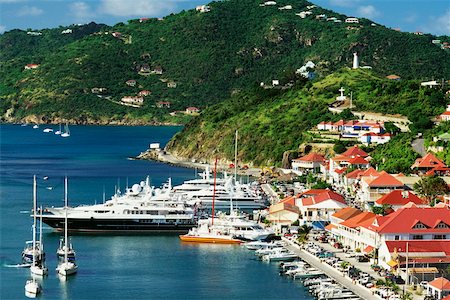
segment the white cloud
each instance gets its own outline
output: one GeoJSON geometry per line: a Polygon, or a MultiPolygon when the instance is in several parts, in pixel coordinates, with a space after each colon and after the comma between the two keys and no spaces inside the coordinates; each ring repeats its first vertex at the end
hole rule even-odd
{"type": "Polygon", "coordinates": [[[371,5],[366,5],[368,6],[360,6],[357,11],[359,16],[362,17],[368,18],[372,18],[376,17],[380,15],[380,13],[375,7],[371,5]]]}
{"type": "Polygon", "coordinates": [[[84,2],[75,2],[70,4],[69,8],[71,15],[77,23],[82,23],[87,21],[91,21],[91,20],[94,16],[94,14],[89,5],[88,5],[84,2]]]}
{"type": "Polygon", "coordinates": [[[357,5],[360,1],[361,0],[329,0],[330,4],[330,5],[334,6],[347,7],[353,7],[357,5]]]}
{"type": "Polygon", "coordinates": [[[404,20],[405,22],[410,23],[416,23],[418,19],[418,18],[417,14],[413,13],[412,13],[408,15],[404,18],[404,20]]]}
{"type": "Polygon", "coordinates": [[[132,1],[126,0],[102,0],[99,9],[100,13],[112,15],[117,16],[149,16],[149,17],[165,15],[166,14],[172,12],[176,5],[175,5],[174,1],[160,0],[136,0],[132,1]]]}
{"type": "Polygon", "coordinates": [[[0,34],[4,33],[6,29],[6,26],[2,25],[0,25],[0,34]]]}
{"type": "Polygon", "coordinates": [[[41,9],[37,7],[33,6],[24,6],[20,8],[17,13],[17,16],[36,16],[41,15],[44,11],[41,9]]]}

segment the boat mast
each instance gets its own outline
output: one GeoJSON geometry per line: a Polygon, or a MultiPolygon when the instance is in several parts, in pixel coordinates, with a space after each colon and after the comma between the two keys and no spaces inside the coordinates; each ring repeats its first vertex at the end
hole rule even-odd
{"type": "Polygon", "coordinates": [[[216,156],[214,170],[214,181],[213,190],[212,207],[212,225],[214,225],[215,206],[215,202],[216,186],[216,182],[217,164],[218,160],[216,156]]]}
{"type": "Polygon", "coordinates": [[[40,226],[39,239],[40,243],[41,259],[41,265],[43,269],[45,264],[44,258],[45,260],[44,253],[44,247],[42,233],[42,213],[43,209],[41,205],[40,210],[40,226]]]}
{"type": "Polygon", "coordinates": [[[36,237],[36,216],[37,196],[37,190],[36,175],[34,175],[33,178],[33,225],[32,229],[33,233],[32,255],[33,255],[32,259],[32,265],[34,266],[36,263],[36,237]]]}
{"type": "Polygon", "coordinates": [[[67,214],[68,206],[67,201],[68,203],[67,194],[68,194],[67,187],[67,177],[65,177],[65,221],[64,234],[65,232],[64,239],[64,262],[67,263],[68,261],[68,247],[67,243],[68,235],[68,224],[67,214]]]}
{"type": "Polygon", "coordinates": [[[234,180],[235,182],[234,181],[235,185],[237,181],[237,159],[238,143],[237,145],[238,139],[238,130],[236,130],[235,135],[235,153],[234,170],[234,180]]]}

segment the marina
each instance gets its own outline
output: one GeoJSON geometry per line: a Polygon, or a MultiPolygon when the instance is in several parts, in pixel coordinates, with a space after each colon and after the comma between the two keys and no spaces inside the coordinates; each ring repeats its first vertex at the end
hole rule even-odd
{"type": "MultiPolygon", "coordinates": [[[[43,230],[48,276],[36,279],[43,289],[38,299],[125,299],[137,299],[143,296],[168,299],[180,298],[193,299],[212,299],[220,291],[222,299],[259,298],[312,299],[302,285],[279,277],[277,266],[260,262],[244,247],[236,245],[195,244],[180,241],[177,234],[163,234],[149,235],[112,233],[100,235],[70,233],[70,238],[76,251],[76,261],[79,268],[77,274],[61,281],[55,271],[59,259],[55,252],[60,246],[61,232],[54,231],[51,227],[44,225],[43,230]],[[265,283],[271,289],[261,289],[261,282],[265,283]],[[100,288],[108,283],[108,289],[100,288]]],[[[103,203],[103,191],[110,195],[115,195],[114,185],[125,191],[126,182],[138,183],[150,175],[151,186],[162,187],[170,176],[174,186],[196,177],[194,169],[179,168],[147,161],[132,161],[125,159],[131,154],[140,152],[150,140],[167,141],[180,127],[127,127],[71,126],[71,137],[67,139],[56,139],[52,136],[28,127],[2,125],[2,164],[0,180],[2,197],[0,201],[2,229],[0,248],[1,258],[0,276],[2,280],[1,299],[24,299],[24,284],[30,277],[30,270],[20,262],[23,242],[30,239],[33,220],[31,216],[32,182],[33,175],[37,174],[38,205],[64,207],[64,175],[68,176],[70,185],[68,195],[69,205],[74,207],[84,204],[94,205],[103,203]],[[116,140],[128,140],[126,146],[116,140]],[[104,135],[105,131],[112,132],[111,136],[104,135]],[[115,145],[105,149],[104,145],[115,145]]]]}

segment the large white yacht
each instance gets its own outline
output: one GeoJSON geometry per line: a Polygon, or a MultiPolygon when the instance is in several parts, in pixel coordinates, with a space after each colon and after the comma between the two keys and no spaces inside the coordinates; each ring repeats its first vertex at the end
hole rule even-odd
{"type": "MultiPolygon", "coordinates": [[[[104,203],[86,206],[70,207],[67,210],[67,217],[70,231],[87,232],[172,232],[182,233],[186,232],[195,225],[196,211],[196,207],[187,207],[183,202],[171,200],[170,193],[170,183],[161,189],[155,189],[150,186],[149,179],[147,181],[134,185],[123,194],[117,193],[109,200],[104,203]]],[[[43,210],[42,217],[43,222],[60,231],[64,228],[65,207],[50,207],[43,210]]]]}

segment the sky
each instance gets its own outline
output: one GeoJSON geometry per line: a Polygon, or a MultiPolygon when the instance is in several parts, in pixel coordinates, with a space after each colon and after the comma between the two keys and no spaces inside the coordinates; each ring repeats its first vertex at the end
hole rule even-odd
{"type": "MultiPolygon", "coordinates": [[[[87,23],[91,21],[110,25],[141,17],[161,17],[174,13],[194,8],[198,5],[205,4],[210,1],[196,0],[53,0],[0,0],[0,33],[14,29],[36,29],[51,28],[73,24],[87,23]]],[[[383,25],[403,31],[412,32],[420,31],[437,35],[450,35],[450,0],[311,0],[311,2],[323,7],[349,16],[364,17],[383,25]]],[[[290,4],[295,7],[296,0],[292,0],[290,4]]]]}

